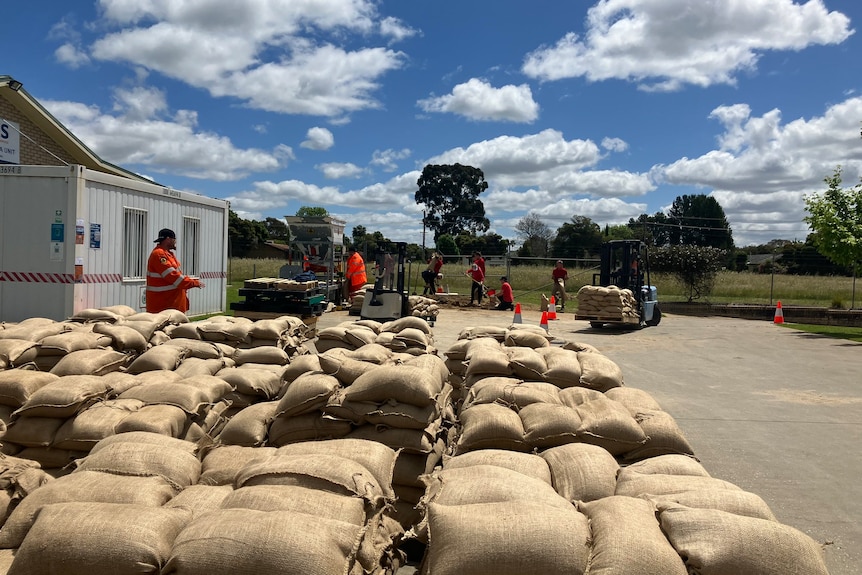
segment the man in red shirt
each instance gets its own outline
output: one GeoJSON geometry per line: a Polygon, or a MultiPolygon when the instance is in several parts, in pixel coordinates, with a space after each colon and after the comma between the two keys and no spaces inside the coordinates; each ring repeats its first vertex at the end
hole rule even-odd
{"type": "Polygon", "coordinates": [[[494,309],[499,310],[510,310],[514,309],[513,301],[514,301],[512,288],[505,275],[500,278],[501,284],[501,291],[498,306],[494,309]]]}
{"type": "Polygon", "coordinates": [[[563,266],[562,260],[558,260],[552,272],[553,287],[552,288],[551,293],[555,298],[556,305],[559,306],[559,311],[564,311],[566,299],[565,283],[568,278],[567,270],[563,266]]]}
{"type": "Polygon", "coordinates": [[[166,228],[159,231],[158,237],[155,241],[156,245],[149,257],[147,266],[146,287],[146,312],[156,313],[169,309],[175,309],[185,313],[189,308],[187,290],[191,288],[203,288],[206,284],[197,279],[184,275],[180,267],[180,263],[172,251],[176,249],[176,234],[171,230],[166,228]]]}

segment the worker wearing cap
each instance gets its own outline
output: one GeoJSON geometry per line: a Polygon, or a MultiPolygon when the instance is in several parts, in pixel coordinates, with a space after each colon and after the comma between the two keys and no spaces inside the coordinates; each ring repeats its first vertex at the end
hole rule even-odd
{"type": "Polygon", "coordinates": [[[553,288],[552,286],[551,294],[555,296],[556,302],[561,312],[565,309],[566,297],[565,283],[568,279],[567,271],[563,266],[563,261],[558,259],[552,272],[553,288]]]}
{"type": "Polygon", "coordinates": [[[205,287],[204,283],[197,279],[184,275],[180,267],[180,263],[172,251],[176,249],[176,237],[175,232],[166,228],[159,231],[158,238],[153,241],[157,244],[150,254],[147,266],[146,289],[146,312],[156,313],[169,309],[175,309],[184,313],[190,308],[186,291],[191,288],[201,288],[205,287]]]}

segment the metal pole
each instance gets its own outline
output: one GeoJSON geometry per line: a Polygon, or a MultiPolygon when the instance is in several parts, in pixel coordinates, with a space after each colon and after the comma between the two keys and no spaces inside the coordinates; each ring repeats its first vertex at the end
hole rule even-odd
{"type": "Polygon", "coordinates": [[[770,297],[769,305],[772,306],[773,300],[773,295],[775,268],[775,255],[773,251],[772,257],[771,274],[770,297]]]}

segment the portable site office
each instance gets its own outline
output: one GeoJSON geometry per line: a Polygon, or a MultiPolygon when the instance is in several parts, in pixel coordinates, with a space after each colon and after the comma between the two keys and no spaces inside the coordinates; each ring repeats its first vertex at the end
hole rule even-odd
{"type": "Polygon", "coordinates": [[[190,316],[222,312],[226,306],[229,202],[167,188],[89,169],[80,165],[58,166],[12,165],[0,165],[0,321],[17,322],[34,316],[63,320],[84,309],[123,304],[142,311],[145,307],[145,285],[146,263],[159,229],[171,227],[177,234],[177,253],[185,273],[202,278],[207,286],[203,289],[190,290],[190,316]]]}

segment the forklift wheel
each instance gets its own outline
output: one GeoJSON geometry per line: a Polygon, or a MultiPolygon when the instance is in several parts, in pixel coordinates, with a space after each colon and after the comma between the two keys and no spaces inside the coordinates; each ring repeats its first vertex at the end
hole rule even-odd
{"type": "Polygon", "coordinates": [[[649,326],[656,326],[660,324],[661,318],[661,310],[657,304],[654,306],[652,319],[645,323],[649,326]]]}
{"type": "Polygon", "coordinates": [[[591,321],[590,324],[591,327],[596,329],[600,329],[604,326],[603,322],[601,322],[591,321]]]}

